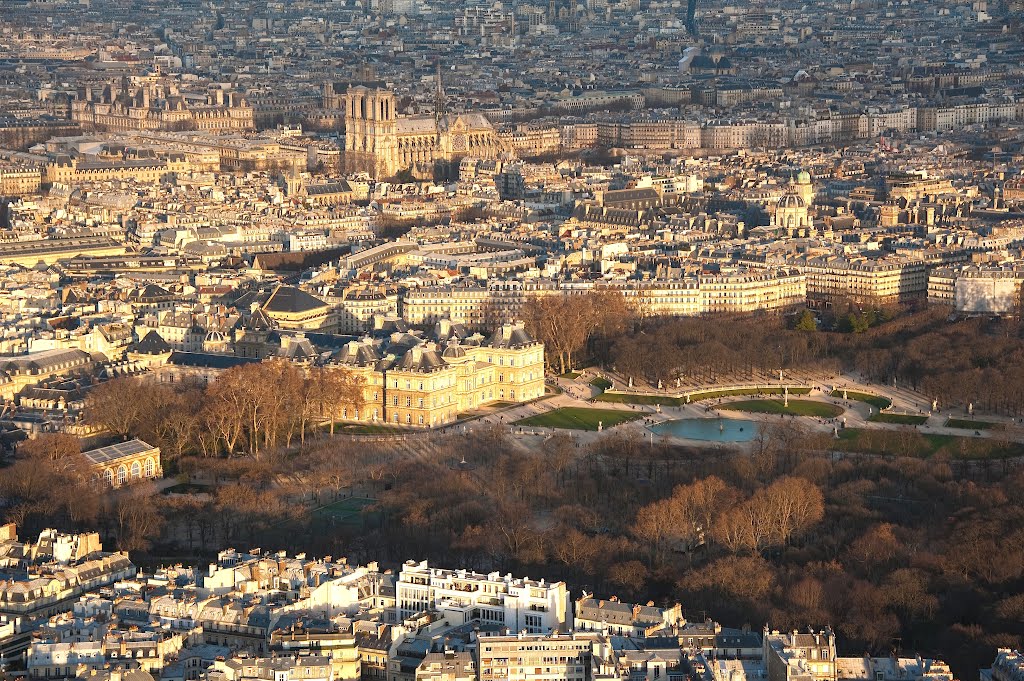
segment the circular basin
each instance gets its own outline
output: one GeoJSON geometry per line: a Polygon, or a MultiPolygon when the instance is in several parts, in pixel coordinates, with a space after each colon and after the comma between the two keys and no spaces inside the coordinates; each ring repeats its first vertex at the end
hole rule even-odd
{"type": "Polygon", "coordinates": [[[655,434],[695,440],[722,442],[746,442],[752,440],[757,433],[758,423],[754,421],[739,419],[703,418],[687,418],[666,421],[652,426],[651,429],[655,434]]]}

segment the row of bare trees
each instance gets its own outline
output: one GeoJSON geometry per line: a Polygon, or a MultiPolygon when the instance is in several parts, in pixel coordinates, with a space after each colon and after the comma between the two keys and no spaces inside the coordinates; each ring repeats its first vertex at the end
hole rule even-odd
{"type": "Polygon", "coordinates": [[[609,343],[630,326],[634,314],[621,293],[613,291],[593,291],[578,295],[545,295],[531,298],[524,307],[523,316],[527,330],[537,339],[545,344],[545,360],[549,369],[562,373],[570,371],[577,362],[596,350],[601,350],[596,346],[609,343]]]}
{"type": "Polygon", "coordinates": [[[713,381],[718,375],[760,371],[776,371],[781,368],[818,366],[834,368],[838,365],[831,352],[831,341],[827,334],[810,334],[788,329],[781,317],[768,316],[752,321],[749,317],[671,318],[656,315],[650,295],[642,291],[628,298],[618,290],[598,289],[578,294],[567,293],[535,296],[527,301],[522,311],[523,320],[531,334],[545,344],[546,360],[550,370],[565,373],[585,362],[595,361],[613,364],[620,373],[654,382],[686,377],[713,381]]]}
{"type": "Polygon", "coordinates": [[[165,384],[141,378],[124,377],[102,384],[90,393],[86,407],[86,417],[89,422],[121,437],[135,436],[154,440],[171,459],[192,452],[207,457],[224,454],[246,453],[255,457],[273,448],[305,442],[310,430],[329,420],[332,435],[335,421],[347,409],[352,415],[364,405],[364,382],[362,377],[343,367],[302,367],[283,360],[245,364],[228,369],[207,386],[192,382],[165,384]]]}
{"type": "Polygon", "coordinates": [[[572,296],[570,302],[548,301],[533,306],[532,328],[554,349],[552,360],[559,359],[560,343],[572,348],[574,360],[584,350],[592,350],[590,359],[608,360],[623,375],[643,378],[652,384],[674,380],[720,381],[725,376],[751,379],[792,368],[833,373],[851,371],[870,381],[911,387],[939,401],[940,405],[963,408],[972,403],[977,410],[1017,415],[1024,415],[1024,324],[1012,319],[975,318],[949,322],[947,309],[906,310],[902,315],[888,309],[886,320],[860,333],[816,332],[791,327],[781,317],[642,318],[642,303],[626,306],[626,324],[611,335],[607,355],[580,339],[584,334],[599,335],[586,315],[572,311],[572,296]]]}

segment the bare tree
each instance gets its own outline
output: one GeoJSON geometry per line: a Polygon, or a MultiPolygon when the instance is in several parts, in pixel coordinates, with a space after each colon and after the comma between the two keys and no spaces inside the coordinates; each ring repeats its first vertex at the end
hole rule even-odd
{"type": "Polygon", "coordinates": [[[139,425],[146,409],[148,398],[140,380],[134,377],[121,377],[100,384],[90,391],[86,402],[85,415],[87,421],[121,437],[129,437],[139,425]]]}

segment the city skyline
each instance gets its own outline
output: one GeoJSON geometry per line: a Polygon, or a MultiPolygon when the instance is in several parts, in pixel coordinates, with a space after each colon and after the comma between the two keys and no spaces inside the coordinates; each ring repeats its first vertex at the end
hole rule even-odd
{"type": "Polygon", "coordinates": [[[1024,66],[1024,0],[806,0],[458,0],[0,0],[0,677],[63,681],[1019,681],[1024,679],[1024,66]]]}

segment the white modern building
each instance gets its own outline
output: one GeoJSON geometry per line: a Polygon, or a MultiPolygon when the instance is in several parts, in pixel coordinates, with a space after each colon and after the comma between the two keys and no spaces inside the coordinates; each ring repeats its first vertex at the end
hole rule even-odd
{"type": "Polygon", "coordinates": [[[524,631],[537,634],[566,631],[569,620],[569,595],[565,583],[515,578],[510,574],[503,575],[497,572],[483,574],[465,570],[449,570],[430,567],[426,561],[419,562],[409,561],[404,564],[396,582],[396,607],[399,621],[426,610],[436,610],[453,624],[458,625],[477,619],[483,622],[502,625],[513,631],[524,631]]]}

